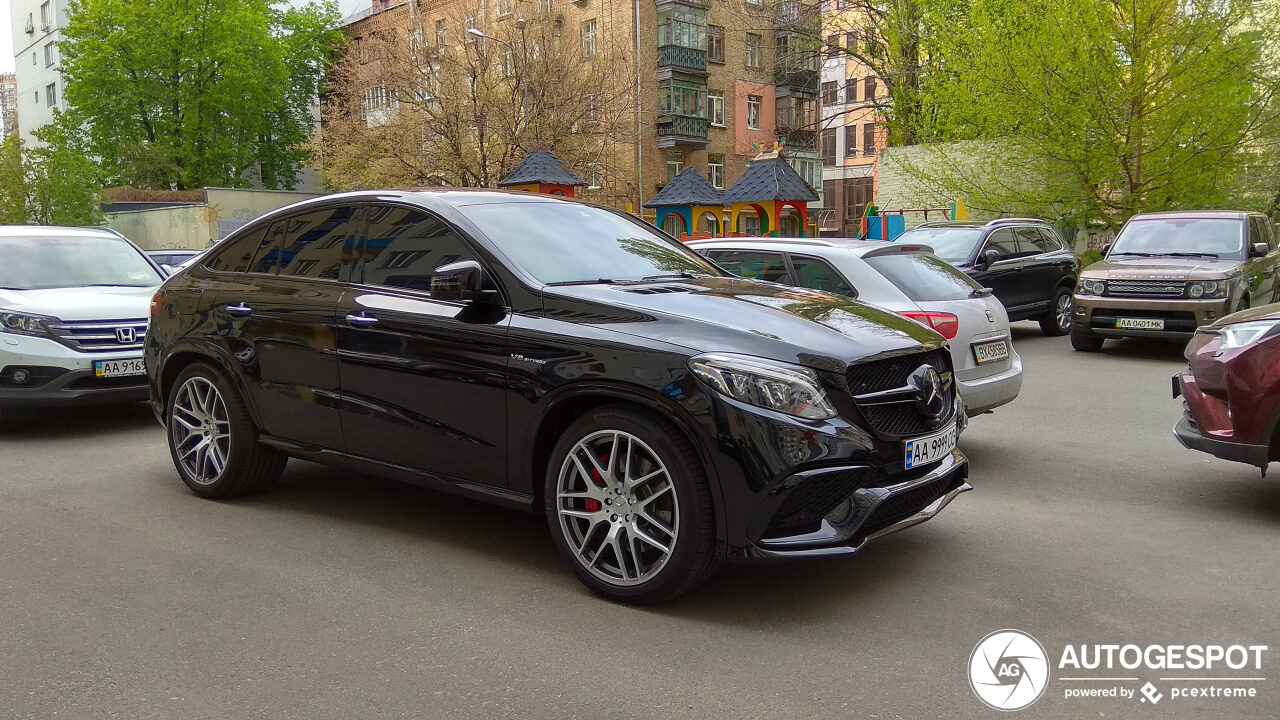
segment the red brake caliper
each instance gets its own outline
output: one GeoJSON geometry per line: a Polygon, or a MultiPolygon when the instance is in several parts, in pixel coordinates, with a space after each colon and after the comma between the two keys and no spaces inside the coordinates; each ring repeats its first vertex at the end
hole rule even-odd
{"type": "MultiPolygon", "coordinates": [[[[589,498],[584,500],[584,509],[588,512],[598,512],[601,508],[601,503],[597,500],[589,498]]],[[[598,471],[593,467],[589,469],[589,474],[592,480],[597,486],[602,488],[606,487],[604,480],[598,471]]],[[[607,454],[600,458],[601,464],[608,466],[609,455],[607,454]]]]}

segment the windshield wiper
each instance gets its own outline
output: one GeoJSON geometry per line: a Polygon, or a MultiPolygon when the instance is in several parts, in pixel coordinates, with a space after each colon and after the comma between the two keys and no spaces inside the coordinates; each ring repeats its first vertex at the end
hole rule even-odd
{"type": "Polygon", "coordinates": [[[1169,252],[1167,253],[1161,253],[1161,255],[1171,257],[1201,257],[1218,259],[1220,256],[1214,253],[1192,252],[1169,252]]]}
{"type": "Polygon", "coordinates": [[[697,279],[711,277],[711,275],[694,273],[690,271],[681,271],[681,272],[670,274],[656,275],[643,277],[641,281],[650,281],[676,279],[697,279]]]}
{"type": "Polygon", "coordinates": [[[547,283],[547,286],[568,286],[601,284],[608,285],[616,284],[617,281],[607,278],[598,278],[591,280],[582,280],[562,281],[547,283]]]}
{"type": "Polygon", "coordinates": [[[1111,255],[1137,256],[1140,257],[1158,257],[1164,255],[1163,253],[1133,252],[1131,251],[1113,251],[1111,255]]]}

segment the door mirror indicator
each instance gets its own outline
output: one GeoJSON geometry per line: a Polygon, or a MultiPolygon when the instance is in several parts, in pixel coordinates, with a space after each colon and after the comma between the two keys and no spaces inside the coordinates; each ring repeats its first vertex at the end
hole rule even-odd
{"type": "Polygon", "coordinates": [[[462,301],[481,302],[492,301],[498,297],[497,291],[487,274],[478,262],[473,260],[466,260],[443,265],[435,269],[431,279],[430,292],[433,298],[448,301],[462,301]]]}

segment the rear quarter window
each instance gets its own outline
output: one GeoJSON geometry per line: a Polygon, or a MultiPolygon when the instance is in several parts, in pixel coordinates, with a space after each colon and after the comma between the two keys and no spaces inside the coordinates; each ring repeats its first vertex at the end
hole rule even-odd
{"type": "Polygon", "coordinates": [[[929,254],[889,254],[862,258],[865,262],[886,278],[913,301],[920,302],[954,300],[968,298],[981,287],[968,276],[936,256],[929,254]]]}

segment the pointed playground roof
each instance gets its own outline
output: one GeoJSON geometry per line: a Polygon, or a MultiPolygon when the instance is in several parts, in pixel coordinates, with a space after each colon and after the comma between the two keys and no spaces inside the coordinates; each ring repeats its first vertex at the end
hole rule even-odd
{"type": "Polygon", "coordinates": [[[527,155],[517,168],[505,178],[498,182],[499,187],[542,183],[555,185],[586,186],[586,182],[574,173],[566,169],[555,155],[544,148],[540,147],[527,155]]]}
{"type": "Polygon", "coordinates": [[[744,175],[723,193],[723,202],[729,204],[747,202],[766,202],[775,200],[785,202],[815,202],[819,199],[814,191],[785,160],[780,153],[776,152],[762,154],[750,163],[744,175]]]}
{"type": "Polygon", "coordinates": [[[720,206],[724,202],[722,193],[693,168],[686,168],[668,183],[649,201],[643,205],[648,208],[698,206],[720,206]]]}

